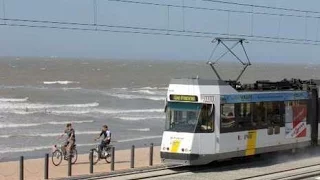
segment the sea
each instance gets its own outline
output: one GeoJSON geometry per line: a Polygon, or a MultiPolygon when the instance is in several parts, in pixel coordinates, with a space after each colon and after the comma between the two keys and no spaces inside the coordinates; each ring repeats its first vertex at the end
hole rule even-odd
{"type": "MultiPolygon", "coordinates": [[[[133,144],[137,147],[148,147],[152,142],[155,146],[160,144],[165,122],[164,108],[167,88],[171,78],[178,77],[194,77],[217,79],[205,60],[192,61],[132,60],[88,59],[68,59],[52,57],[35,58],[11,57],[1,57],[0,62],[0,161],[7,161],[18,159],[20,155],[29,158],[37,158],[44,157],[45,153],[51,153],[51,146],[62,143],[56,138],[62,134],[67,123],[72,123],[76,133],[76,142],[79,153],[84,154],[89,153],[89,150],[98,144],[93,139],[100,133],[102,125],[108,125],[112,133],[112,143],[117,149],[129,149],[133,144]]],[[[320,66],[312,63],[301,64],[261,63],[254,63],[244,74],[241,80],[246,83],[256,80],[280,80],[284,78],[292,78],[315,79],[319,78],[320,74],[317,70],[320,66]]],[[[243,66],[230,62],[219,65],[218,70],[224,79],[234,79],[243,66]]]]}

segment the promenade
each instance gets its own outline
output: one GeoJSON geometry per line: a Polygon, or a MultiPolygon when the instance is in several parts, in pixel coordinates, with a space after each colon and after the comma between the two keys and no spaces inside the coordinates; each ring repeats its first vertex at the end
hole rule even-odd
{"type": "MultiPolygon", "coordinates": [[[[40,180],[44,178],[44,157],[39,159],[30,159],[24,161],[24,180],[40,180]]],[[[0,180],[19,180],[19,161],[12,161],[10,162],[0,162],[0,180]]],[[[120,170],[130,169],[130,162],[131,150],[115,150],[115,171],[120,170]]],[[[78,156],[78,160],[76,164],[72,166],[72,176],[83,175],[89,174],[89,154],[82,154],[78,156]]],[[[52,165],[51,156],[49,158],[49,179],[67,177],[67,161],[63,161],[58,167],[52,165]]],[[[144,148],[135,148],[135,167],[149,167],[149,147],[144,148]]],[[[94,173],[110,172],[111,168],[109,163],[108,165],[105,160],[101,160],[98,164],[94,165],[94,173]]],[[[160,147],[155,145],[154,149],[153,164],[157,165],[161,164],[160,157],[160,147]]]]}

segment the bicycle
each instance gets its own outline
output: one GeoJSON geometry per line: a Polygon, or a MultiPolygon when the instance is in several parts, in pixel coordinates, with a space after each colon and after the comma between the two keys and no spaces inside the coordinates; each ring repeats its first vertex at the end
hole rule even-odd
{"type": "MultiPolygon", "coordinates": [[[[62,159],[67,160],[68,160],[68,158],[66,153],[67,152],[62,150],[63,145],[60,145],[58,148],[57,145],[54,145],[52,151],[52,162],[55,166],[59,166],[61,164],[62,160],[62,159]]],[[[71,158],[71,163],[74,164],[76,163],[78,157],[77,148],[76,150],[76,146],[75,143],[71,149],[70,155],[72,159],[71,158]]]]}
{"type": "MultiPolygon", "coordinates": [[[[107,145],[104,147],[103,148],[101,152],[100,153],[99,147],[99,143],[95,148],[91,149],[91,150],[93,154],[93,163],[94,165],[98,163],[101,159],[105,159],[106,162],[109,163],[111,162],[111,150],[112,146],[111,145],[107,145]]],[[[89,154],[89,162],[90,160],[90,155],[91,151],[89,154]]]]}

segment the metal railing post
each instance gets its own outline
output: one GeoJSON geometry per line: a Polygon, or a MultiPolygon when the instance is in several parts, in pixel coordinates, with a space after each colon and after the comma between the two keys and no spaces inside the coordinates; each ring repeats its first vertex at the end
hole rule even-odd
{"type": "Polygon", "coordinates": [[[90,153],[90,174],[93,174],[93,150],[91,150],[90,153]]]}
{"type": "Polygon", "coordinates": [[[22,156],[20,156],[20,180],[24,180],[24,157],[22,156]]]}
{"type": "Polygon", "coordinates": [[[49,154],[47,153],[45,154],[44,169],[44,179],[47,180],[49,177],[49,154]]]}
{"type": "Polygon", "coordinates": [[[68,159],[68,175],[69,177],[72,176],[72,166],[71,159],[72,161],[71,157],[72,157],[70,153],[69,152],[68,159]]]}
{"type": "Polygon", "coordinates": [[[115,167],[115,147],[112,147],[112,148],[111,152],[112,150],[111,155],[111,171],[114,171],[115,167]]]}
{"type": "Polygon", "coordinates": [[[134,165],[135,161],[134,163],[135,159],[135,147],[136,146],[132,145],[131,152],[131,161],[130,168],[134,168],[134,165]]]}
{"type": "Polygon", "coordinates": [[[150,150],[149,153],[150,151],[149,156],[149,166],[153,166],[153,143],[151,143],[150,146],[150,150]]]}

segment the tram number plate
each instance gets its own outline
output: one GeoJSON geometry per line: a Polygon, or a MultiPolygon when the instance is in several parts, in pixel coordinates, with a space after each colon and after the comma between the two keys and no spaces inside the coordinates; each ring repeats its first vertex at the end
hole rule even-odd
{"type": "Polygon", "coordinates": [[[202,101],[205,102],[214,102],[214,96],[202,96],[202,101]]]}

